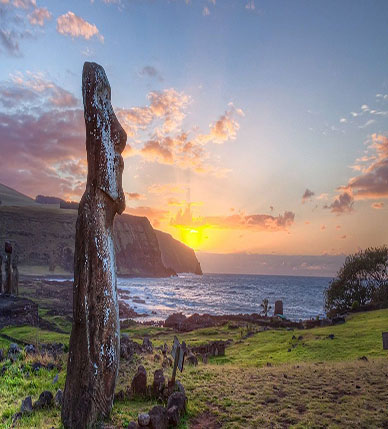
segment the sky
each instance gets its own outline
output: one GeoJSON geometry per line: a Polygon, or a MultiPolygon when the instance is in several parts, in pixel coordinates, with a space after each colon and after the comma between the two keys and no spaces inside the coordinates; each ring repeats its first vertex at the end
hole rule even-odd
{"type": "Polygon", "coordinates": [[[154,227],[170,233],[195,249],[199,255],[226,254],[253,255],[311,255],[317,257],[310,270],[317,272],[320,263],[329,257],[387,243],[388,181],[388,2],[384,0],[96,0],[61,1],[56,0],[0,0],[0,182],[33,197],[40,193],[78,201],[84,191],[86,174],[85,132],[81,94],[81,74],[84,61],[95,61],[105,68],[112,90],[112,103],[118,118],[128,134],[123,181],[128,213],[148,217],[154,227]]]}

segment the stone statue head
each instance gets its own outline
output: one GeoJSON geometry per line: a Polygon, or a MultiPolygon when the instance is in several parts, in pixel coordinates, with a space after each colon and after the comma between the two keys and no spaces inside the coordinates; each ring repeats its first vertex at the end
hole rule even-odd
{"type": "Polygon", "coordinates": [[[122,186],[122,175],[124,164],[121,154],[125,148],[127,137],[126,133],[117,119],[111,104],[111,88],[103,67],[95,63],[85,62],[83,67],[82,84],[85,123],[86,127],[86,140],[88,159],[88,184],[103,191],[114,201],[117,212],[121,214],[125,208],[125,198],[122,186]]]}

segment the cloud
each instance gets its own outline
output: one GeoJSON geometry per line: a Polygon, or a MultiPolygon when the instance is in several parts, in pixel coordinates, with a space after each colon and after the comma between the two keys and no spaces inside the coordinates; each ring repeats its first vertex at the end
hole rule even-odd
{"type": "Polygon", "coordinates": [[[128,200],[141,200],[145,199],[145,196],[142,194],[134,192],[128,192],[124,193],[126,194],[128,200]]]}
{"type": "Polygon", "coordinates": [[[186,208],[178,210],[175,217],[171,219],[170,223],[172,226],[179,227],[183,226],[195,228],[202,227],[209,227],[223,229],[234,229],[243,230],[245,229],[259,231],[270,231],[274,232],[279,231],[285,231],[293,225],[295,217],[294,213],[290,211],[285,211],[283,215],[274,216],[266,214],[246,214],[242,212],[227,216],[208,216],[196,218],[193,215],[191,211],[191,204],[188,204],[186,208]]]}
{"type": "Polygon", "coordinates": [[[204,6],[202,11],[202,15],[204,16],[208,16],[210,15],[210,11],[208,7],[206,6],[204,6]]]}
{"type": "Polygon", "coordinates": [[[382,202],[374,202],[376,203],[372,203],[371,207],[375,209],[382,209],[384,207],[384,203],[382,202]]]}
{"type": "Polygon", "coordinates": [[[255,4],[254,0],[248,0],[247,4],[245,6],[246,9],[249,10],[255,10],[255,4]]]}
{"type": "Polygon", "coordinates": [[[324,208],[326,209],[330,209],[332,213],[336,213],[337,215],[345,213],[349,213],[353,211],[353,205],[354,199],[352,195],[348,192],[344,191],[342,194],[338,195],[330,205],[325,205],[324,208]]]}
{"type": "Polygon", "coordinates": [[[69,36],[73,37],[80,37],[84,38],[88,40],[95,36],[102,42],[104,42],[104,38],[99,32],[98,28],[93,24],[91,24],[82,18],[77,16],[72,12],[70,11],[65,14],[57,18],[57,30],[60,34],[69,36]]]}
{"type": "Polygon", "coordinates": [[[314,192],[307,188],[306,189],[303,195],[302,196],[302,202],[303,204],[314,196],[315,194],[314,192]]]}
{"type": "Polygon", "coordinates": [[[159,81],[163,81],[164,80],[162,76],[158,70],[155,67],[151,66],[148,65],[143,67],[139,74],[142,77],[146,77],[158,79],[159,81]]]}
{"type": "Polygon", "coordinates": [[[173,183],[167,183],[165,184],[152,184],[152,185],[148,187],[148,192],[154,194],[177,194],[182,193],[186,190],[180,185],[173,183]]]}
{"type": "Polygon", "coordinates": [[[48,10],[47,8],[36,8],[32,13],[28,15],[28,18],[31,25],[33,25],[44,26],[45,20],[47,20],[51,19],[52,15],[48,10]]]}
{"type": "Polygon", "coordinates": [[[388,139],[385,135],[373,134],[371,137],[371,143],[368,149],[371,153],[371,156],[366,156],[358,160],[358,169],[363,173],[350,179],[347,185],[342,187],[342,189],[351,191],[356,199],[388,198],[388,139]]]}

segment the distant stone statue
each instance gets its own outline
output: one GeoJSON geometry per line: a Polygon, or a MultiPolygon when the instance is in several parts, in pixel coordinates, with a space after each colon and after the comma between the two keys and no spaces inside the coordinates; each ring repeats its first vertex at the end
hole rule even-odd
{"type": "Polygon", "coordinates": [[[0,255],[0,294],[3,294],[4,292],[3,283],[2,268],[3,258],[1,254],[0,255]]]}
{"type": "Polygon", "coordinates": [[[5,242],[5,269],[4,290],[4,294],[11,295],[12,293],[12,268],[11,264],[12,254],[12,247],[11,243],[7,242],[5,242]]]}
{"type": "Polygon", "coordinates": [[[18,256],[16,255],[14,255],[12,259],[12,294],[15,295],[19,295],[19,280],[18,261],[18,256]]]}
{"type": "Polygon", "coordinates": [[[63,396],[62,419],[65,428],[82,429],[92,427],[100,420],[109,415],[112,407],[120,354],[119,318],[114,247],[112,232],[114,216],[123,212],[125,208],[125,199],[122,187],[122,175],[124,164],[121,155],[125,147],[127,136],[117,119],[111,106],[111,89],[103,68],[97,64],[85,62],[83,70],[82,86],[86,132],[86,143],[88,170],[86,189],[80,203],[76,228],[76,239],[74,261],[73,312],[73,323],[70,341],[66,383],[63,396]]]}
{"type": "Polygon", "coordinates": [[[277,300],[275,303],[274,315],[283,315],[283,301],[281,300],[277,300]]]}

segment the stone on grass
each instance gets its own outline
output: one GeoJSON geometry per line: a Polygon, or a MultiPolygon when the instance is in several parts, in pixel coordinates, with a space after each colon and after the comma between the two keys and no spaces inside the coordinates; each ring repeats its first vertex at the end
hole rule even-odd
{"type": "Polygon", "coordinates": [[[33,409],[38,409],[47,408],[51,406],[53,402],[53,396],[51,392],[49,391],[43,391],[40,395],[38,401],[35,402],[33,406],[33,409]]]}
{"type": "Polygon", "coordinates": [[[24,350],[26,354],[36,354],[36,347],[32,344],[30,344],[25,346],[24,350]]]}
{"type": "Polygon", "coordinates": [[[21,405],[20,412],[23,414],[28,414],[32,412],[33,411],[32,400],[30,395],[23,400],[21,405]]]}
{"type": "Polygon", "coordinates": [[[181,416],[185,413],[186,409],[186,402],[187,400],[185,395],[181,392],[174,392],[169,396],[167,404],[167,408],[168,410],[175,405],[178,409],[179,415],[181,416]]]}
{"type": "Polygon", "coordinates": [[[136,395],[142,396],[146,396],[147,390],[147,375],[144,366],[140,365],[137,370],[137,372],[134,377],[131,384],[131,389],[133,394],[136,395]]]}
{"type": "Polygon", "coordinates": [[[180,416],[178,408],[176,405],[175,405],[170,408],[167,411],[168,424],[174,427],[178,426],[180,420],[180,416]]]}
{"type": "Polygon", "coordinates": [[[63,400],[63,393],[61,389],[58,389],[56,393],[54,398],[54,402],[56,407],[61,408],[63,400]]]}
{"type": "Polygon", "coordinates": [[[192,353],[188,353],[190,354],[186,357],[186,362],[191,365],[196,366],[198,365],[198,360],[196,356],[192,353]]]}
{"type": "Polygon", "coordinates": [[[138,417],[138,423],[140,427],[147,427],[150,422],[150,415],[147,413],[140,413],[138,417]]]}
{"type": "Polygon", "coordinates": [[[127,429],[138,429],[139,427],[139,425],[135,422],[130,422],[127,427],[127,429]]]}
{"type": "Polygon", "coordinates": [[[162,393],[165,386],[165,378],[162,369],[159,369],[154,372],[154,377],[152,389],[153,395],[157,397],[162,393]]]}
{"type": "Polygon", "coordinates": [[[150,418],[150,427],[153,429],[166,429],[168,428],[168,424],[167,409],[162,406],[155,406],[150,410],[149,414],[150,418]]]}

